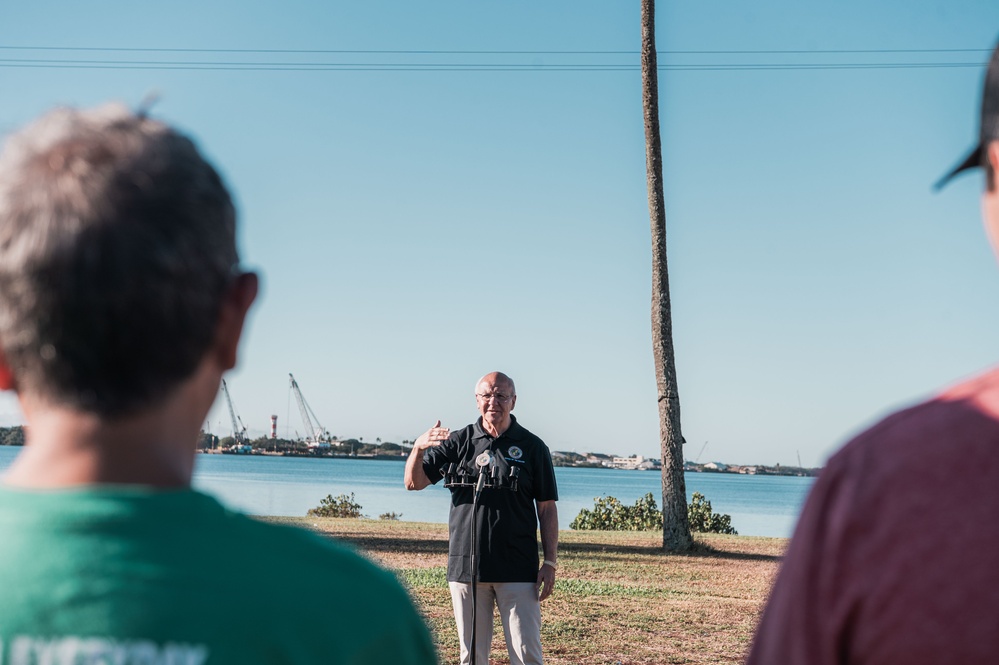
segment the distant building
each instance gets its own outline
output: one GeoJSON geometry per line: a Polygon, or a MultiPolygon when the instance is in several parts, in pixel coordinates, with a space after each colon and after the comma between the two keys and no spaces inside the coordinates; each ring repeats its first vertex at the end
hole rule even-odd
{"type": "Polygon", "coordinates": [[[597,464],[603,466],[613,466],[611,457],[610,456],[598,453],[586,453],[586,462],[592,464],[597,464]]]}
{"type": "Polygon", "coordinates": [[[611,461],[611,467],[622,469],[637,469],[644,462],[645,458],[637,455],[626,457],[613,457],[611,461]]]}
{"type": "Polygon", "coordinates": [[[708,462],[703,466],[704,470],[719,471],[726,471],[728,468],[728,466],[722,463],[714,462],[708,462]]]}
{"type": "Polygon", "coordinates": [[[327,450],[331,448],[331,442],[327,441],[314,441],[310,440],[306,442],[309,449],[327,450]]]}

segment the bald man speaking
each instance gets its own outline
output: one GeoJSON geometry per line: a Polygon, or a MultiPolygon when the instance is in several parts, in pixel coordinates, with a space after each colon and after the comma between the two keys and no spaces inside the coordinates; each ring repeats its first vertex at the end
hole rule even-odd
{"type": "Polygon", "coordinates": [[[438,423],[416,440],[405,467],[405,488],[418,491],[443,479],[451,491],[448,578],[461,647],[461,665],[470,665],[472,626],[472,553],[474,548],[477,572],[475,611],[475,665],[487,665],[492,636],[493,606],[498,607],[504,630],[511,665],[542,665],[540,601],[552,594],[557,566],[558,521],[556,504],[557,488],[550,451],[542,440],[520,425],[512,414],[517,399],[513,379],[495,371],[482,377],[476,385],[475,394],[480,417],[476,422],[454,432],[438,423]],[[537,533],[540,524],[543,557],[538,556],[537,533]],[[473,506],[475,506],[475,531],[472,535],[473,506]]]}

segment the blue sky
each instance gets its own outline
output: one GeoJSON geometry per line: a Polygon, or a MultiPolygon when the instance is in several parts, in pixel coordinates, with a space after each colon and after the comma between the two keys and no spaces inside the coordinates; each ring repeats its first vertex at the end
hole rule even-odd
{"type": "MultiPolygon", "coordinates": [[[[161,95],[153,113],[192,133],[234,189],[241,215],[240,243],[246,264],[261,271],[264,287],[229,389],[252,434],[263,434],[276,413],[281,435],[304,431],[287,386],[292,371],[323,425],[336,435],[399,441],[417,436],[437,418],[458,428],[476,417],[472,385],[480,375],[499,368],[517,379],[520,420],[556,449],[658,456],[658,426],[650,331],[650,256],[640,84],[638,2],[288,2],[60,3],[42,1],[0,4],[0,132],[7,133],[55,104],[90,106],[113,99],[136,105],[151,91],[161,95]],[[330,63],[367,64],[367,71],[331,70],[330,63]],[[555,65],[589,65],[577,71],[554,70],[555,65]]],[[[972,146],[986,53],[999,37],[999,3],[977,1],[814,2],[710,0],[659,4],[657,26],[674,333],[688,459],[817,465],[865,423],[999,360],[999,273],[980,228],[978,175],[963,177],[938,194],[930,186],[972,146]]],[[[21,422],[14,399],[0,396],[0,425],[21,422]]],[[[213,430],[228,433],[228,416],[218,404],[209,419],[213,430]]]]}

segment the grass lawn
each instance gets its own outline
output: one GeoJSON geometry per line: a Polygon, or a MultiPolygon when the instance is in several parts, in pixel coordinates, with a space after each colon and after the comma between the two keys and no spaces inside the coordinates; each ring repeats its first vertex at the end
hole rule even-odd
{"type": "MultiPolygon", "coordinates": [[[[664,555],[661,551],[661,532],[560,532],[559,565],[555,594],[542,604],[545,659],[548,665],[625,665],[675,663],[739,663],[745,656],[758,616],[786,545],[786,539],[698,534],[696,551],[681,555],[664,555]]],[[[433,631],[443,663],[458,663],[458,647],[446,578],[447,526],[436,524],[310,517],[281,519],[354,544],[357,548],[404,578],[433,631]]],[[[497,617],[490,663],[509,663],[497,617]]]]}

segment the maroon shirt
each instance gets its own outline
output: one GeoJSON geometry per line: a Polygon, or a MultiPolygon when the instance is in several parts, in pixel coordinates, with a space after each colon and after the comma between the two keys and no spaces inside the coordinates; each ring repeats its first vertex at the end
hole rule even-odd
{"type": "Polygon", "coordinates": [[[749,665],[880,663],[915,665],[935,663],[999,663],[999,381],[999,369],[952,388],[931,401],[892,415],[844,446],[829,462],[812,489],[758,628],[748,660],[749,665]]]}

